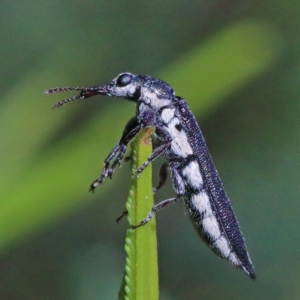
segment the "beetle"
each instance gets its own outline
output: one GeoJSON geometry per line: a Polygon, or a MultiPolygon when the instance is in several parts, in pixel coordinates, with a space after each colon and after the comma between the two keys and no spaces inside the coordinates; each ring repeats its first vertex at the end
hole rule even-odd
{"type": "Polygon", "coordinates": [[[166,160],[160,171],[160,183],[154,190],[160,189],[166,180],[168,168],[176,196],[156,204],[145,218],[137,225],[132,225],[132,229],[144,225],[150,221],[155,212],[180,200],[184,202],[186,211],[202,238],[218,256],[228,259],[235,266],[244,270],[251,278],[255,280],[255,272],[236,218],[220,178],[211,157],[199,126],[185,99],[176,95],[172,87],[164,81],[145,75],[137,75],[127,72],[120,74],[108,84],[88,87],[66,87],[49,89],[45,93],[50,94],[65,91],[80,91],[78,95],[62,100],[55,104],[54,109],[74,100],[82,100],[99,95],[111,96],[132,101],[137,104],[135,116],[129,120],[124,129],[120,140],[115,146],[104,161],[104,167],[100,175],[91,185],[90,190],[92,191],[108,177],[112,177],[116,167],[121,164],[129,144],[143,128],[155,127],[154,135],[158,141],[158,145],[149,157],[137,170],[138,177],[146,167],[159,156],[163,156],[166,160]]]}

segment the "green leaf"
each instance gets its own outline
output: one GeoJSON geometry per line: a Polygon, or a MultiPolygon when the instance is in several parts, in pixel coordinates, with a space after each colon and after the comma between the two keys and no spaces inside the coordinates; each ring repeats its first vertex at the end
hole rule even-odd
{"type": "MultiPolygon", "coordinates": [[[[147,299],[150,300],[158,300],[158,276],[157,253],[156,224],[154,216],[149,223],[134,230],[129,228],[127,231],[125,249],[127,254],[125,270],[126,272],[125,278],[126,284],[125,288],[126,294],[125,300],[147,299]]],[[[130,190],[128,200],[126,206],[128,213],[128,220],[130,225],[135,225],[147,216],[154,204],[152,189],[152,169],[151,164],[142,172],[141,176],[137,180],[136,170],[152,154],[152,145],[147,135],[149,135],[149,128],[141,132],[132,144],[132,176],[130,190]]]]}

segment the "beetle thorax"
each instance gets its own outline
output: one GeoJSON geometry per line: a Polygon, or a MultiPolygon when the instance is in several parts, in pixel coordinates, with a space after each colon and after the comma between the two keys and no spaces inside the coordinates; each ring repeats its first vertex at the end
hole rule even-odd
{"type": "Polygon", "coordinates": [[[160,97],[157,93],[150,91],[146,88],[142,88],[141,90],[141,94],[140,101],[144,102],[145,104],[150,106],[153,110],[159,110],[160,108],[171,104],[171,103],[170,99],[160,97]]]}

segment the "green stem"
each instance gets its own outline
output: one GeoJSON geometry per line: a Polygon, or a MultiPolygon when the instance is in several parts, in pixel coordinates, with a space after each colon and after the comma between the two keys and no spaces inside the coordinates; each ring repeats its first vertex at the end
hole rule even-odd
{"type": "MultiPolygon", "coordinates": [[[[125,300],[145,299],[150,300],[158,300],[158,275],[157,252],[156,227],[155,217],[149,223],[134,230],[130,229],[127,230],[125,249],[127,254],[125,270],[126,274],[125,279],[126,284],[124,288],[126,293],[125,300]]],[[[128,220],[130,225],[138,224],[141,220],[145,218],[154,204],[152,192],[152,169],[151,164],[143,171],[139,179],[137,179],[135,170],[149,157],[152,152],[152,146],[150,137],[153,129],[148,129],[141,132],[132,144],[132,175],[130,191],[126,207],[128,211],[128,220]]]]}

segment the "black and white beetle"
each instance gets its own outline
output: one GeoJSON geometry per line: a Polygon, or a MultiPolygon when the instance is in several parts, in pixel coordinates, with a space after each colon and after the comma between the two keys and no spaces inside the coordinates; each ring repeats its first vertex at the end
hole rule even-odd
{"type": "Polygon", "coordinates": [[[176,193],[176,197],[165,200],[155,205],[145,219],[133,228],[143,225],[150,221],[155,212],[182,199],[185,205],[187,213],[190,217],[204,241],[220,256],[229,260],[235,266],[243,269],[251,278],[255,280],[255,273],[236,218],[217,171],[209,153],[203,136],[194,116],[190,110],[185,99],[177,96],[170,85],[162,81],[146,75],[135,75],[127,72],[120,74],[107,85],[101,85],[84,88],[78,87],[67,87],[50,89],[45,92],[49,94],[64,91],[80,91],[80,94],[61,101],[54,105],[54,109],[74,100],[81,100],[98,95],[113,96],[126,99],[137,103],[136,114],[126,125],[121,138],[105,160],[103,170],[99,177],[93,182],[90,188],[92,191],[108,177],[112,176],[114,170],[122,161],[129,143],[139,132],[143,128],[154,126],[159,145],[137,171],[138,177],[148,164],[159,156],[163,156],[167,161],[162,167],[160,173],[161,177],[159,186],[155,190],[161,187],[166,180],[168,167],[170,170],[173,187],[176,193]]]}

